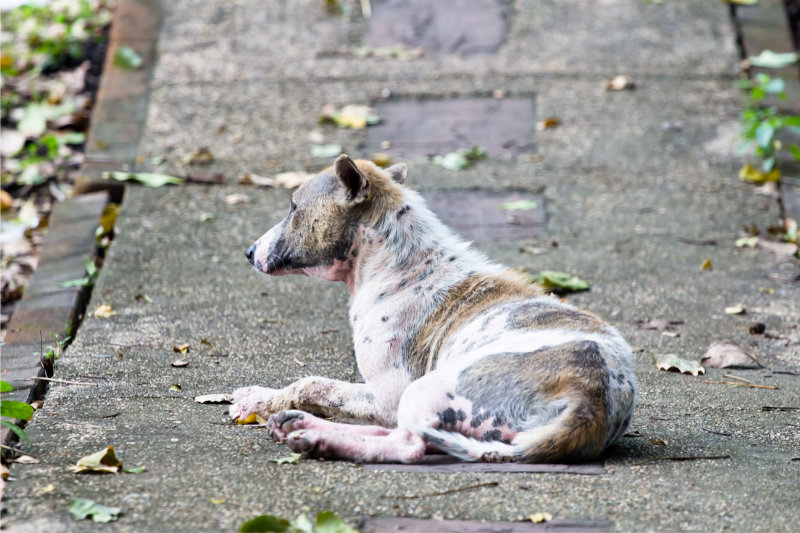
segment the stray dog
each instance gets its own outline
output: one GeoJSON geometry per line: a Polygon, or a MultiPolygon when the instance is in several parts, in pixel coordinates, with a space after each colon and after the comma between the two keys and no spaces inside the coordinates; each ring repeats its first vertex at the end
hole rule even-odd
{"type": "Polygon", "coordinates": [[[268,420],[270,437],[309,457],[345,459],[361,462],[420,462],[426,452],[445,452],[464,461],[505,462],[551,462],[593,459],[624,433],[631,421],[636,391],[631,350],[617,330],[593,315],[561,302],[516,272],[489,261],[440,222],[417,193],[402,186],[408,168],[402,163],[383,170],[370,162],[342,155],[328,168],[300,187],[293,195],[289,214],[245,252],[254,269],[268,275],[300,274],[346,283],[351,293],[350,316],[358,366],[366,382],[361,384],[308,376],[283,389],[248,387],[236,390],[228,413],[232,419],[245,419],[254,413],[268,420]],[[336,423],[313,415],[352,422],[336,423]]]}

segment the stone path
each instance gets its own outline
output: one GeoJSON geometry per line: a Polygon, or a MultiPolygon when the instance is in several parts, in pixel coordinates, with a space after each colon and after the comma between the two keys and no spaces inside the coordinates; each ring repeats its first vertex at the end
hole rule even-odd
{"type": "MultiPolygon", "coordinates": [[[[449,29],[435,51],[411,61],[347,56],[374,32],[361,16],[360,2],[342,2],[346,13],[332,16],[320,0],[186,0],[166,3],[145,131],[138,151],[144,159],[168,156],[160,170],[184,173],[180,157],[206,145],[217,158],[210,168],[234,180],[244,169],[261,175],[325,168],[331,160],[312,158],[309,137],[323,104],[411,105],[400,102],[489,99],[503,92],[498,108],[523,100],[532,106],[506,140],[532,130],[531,144],[493,145],[489,159],[458,173],[424,163],[424,152],[388,153],[409,165],[408,185],[427,194],[472,190],[539,195],[546,208],[546,236],[559,244],[540,256],[520,253],[524,238],[478,240],[477,247],[508,266],[574,272],[592,283],[592,290],[567,298],[612,322],[635,347],[641,391],[632,433],[604,455],[606,474],[503,473],[420,473],[377,471],[346,463],[309,461],[279,466],[267,460],[288,453],[258,429],[227,426],[220,406],[194,404],[193,396],[258,383],[281,386],[310,373],[348,380],[357,379],[347,318],[346,288],[302,278],[262,279],[250,269],[241,252],[288,211],[290,191],[192,185],[162,189],[128,188],[116,236],[89,305],[112,304],[116,316],[86,319],[57,369],[56,378],[97,383],[91,386],[54,384],[28,431],[34,444],[25,447],[43,463],[13,466],[5,500],[8,531],[86,531],[100,528],[90,522],[74,522],[65,511],[74,496],[124,508],[123,518],[102,528],[115,531],[216,531],[237,529],[245,520],[267,512],[292,518],[304,508],[335,511],[355,525],[361,516],[507,521],[541,510],[565,520],[610,520],[618,531],[791,531],[798,522],[800,422],[797,411],[762,411],[762,406],[799,406],[800,377],[760,369],[736,370],[734,374],[779,390],[731,387],[654,369],[651,351],[699,359],[711,341],[727,339],[750,346],[770,369],[800,369],[800,286],[773,282],[767,275],[796,276],[799,265],[733,244],[743,224],[775,225],[780,206],[738,181],[734,139],[742,102],[735,86],[738,58],[727,6],[717,0],[650,4],[635,0],[452,1],[463,14],[477,6],[506,18],[486,20],[486,34],[453,36],[454,28],[435,11],[409,44],[434,42],[439,25],[449,29]],[[127,466],[147,465],[144,474],[79,478],[65,470],[80,457],[112,443],[127,466]],[[637,329],[637,319],[686,320],[675,338],[637,329]],[[606,82],[619,73],[635,78],[636,91],[606,92],[606,82]],[[731,456],[723,460],[637,463],[660,456],[731,456]],[[172,369],[173,345],[189,343],[188,368],[172,369]],[[762,321],[777,338],[753,337],[746,330],[750,321],[762,321]],[[498,485],[439,496],[399,499],[492,482],[498,485]],[[494,48],[491,24],[499,24],[505,36],[495,53],[468,53],[494,48]],[[532,125],[545,117],[559,117],[561,126],[533,132],[532,125]],[[249,195],[251,204],[227,205],[223,198],[234,191],[249,195]],[[716,239],[717,246],[693,246],[677,238],[716,239]],[[722,310],[742,301],[748,314],[730,317],[722,310]],[[714,262],[711,272],[698,268],[707,257],[714,262]],[[215,221],[200,222],[205,212],[216,213],[215,221]],[[141,293],[154,299],[151,305],[135,298],[141,293]]],[[[353,131],[325,126],[322,135],[354,157],[372,157],[379,127],[353,131]]],[[[409,17],[386,18],[385,11],[424,2],[372,2],[375,21],[403,26],[409,17]]],[[[705,378],[721,382],[723,371],[709,369],[705,378]]]]}

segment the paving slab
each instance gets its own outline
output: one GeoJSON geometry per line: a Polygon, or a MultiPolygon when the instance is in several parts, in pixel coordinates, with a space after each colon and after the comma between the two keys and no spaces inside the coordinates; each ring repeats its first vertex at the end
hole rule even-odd
{"type": "MultiPolygon", "coordinates": [[[[541,199],[541,234],[477,240],[476,246],[495,260],[531,271],[562,269],[590,281],[591,290],[566,297],[618,327],[633,347],[641,391],[631,433],[601,456],[605,473],[590,475],[536,472],[399,472],[334,461],[270,462],[289,453],[260,430],[229,425],[220,406],[195,404],[192,397],[251,384],[284,386],[308,374],[357,381],[344,287],[300,277],[264,278],[252,271],[242,252],[288,212],[291,191],[234,186],[129,187],[116,235],[89,305],[111,304],[117,314],[107,318],[88,317],[55,370],[58,378],[97,386],[55,383],[27,430],[33,442],[27,449],[44,463],[13,466],[5,502],[7,530],[94,531],[96,524],[72,521],[66,510],[73,496],[123,507],[121,520],[101,527],[115,531],[232,531],[255,515],[267,513],[293,518],[307,506],[313,512],[332,509],[350,523],[368,526],[377,519],[485,521],[490,527],[517,528],[524,516],[543,510],[572,525],[610,522],[615,531],[792,531],[799,519],[798,411],[762,410],[766,406],[794,406],[800,393],[799,377],[770,370],[800,369],[800,286],[776,283],[769,276],[791,277],[800,273],[796,263],[733,244],[745,223],[767,228],[780,218],[780,205],[735,179],[741,160],[735,149],[741,96],[735,86],[738,59],[728,7],[717,0],[653,4],[632,0],[523,1],[511,3],[505,40],[494,54],[428,54],[414,61],[317,55],[328,50],[353,51],[369,31],[358,2],[343,2],[346,13],[332,16],[315,1],[168,1],[139,156],[166,156],[168,162],[152,169],[184,173],[180,156],[207,145],[216,158],[205,170],[224,173],[230,184],[244,169],[264,176],[291,170],[316,171],[331,163],[311,157],[310,133],[324,103],[385,105],[398,101],[492,98],[495,90],[505,90],[505,101],[532,100],[530,124],[552,115],[562,124],[535,134],[535,152],[494,153],[468,170],[454,172],[396,153],[394,159],[409,164],[408,186],[430,195],[473,192],[541,199]],[[710,369],[700,377],[658,371],[650,353],[672,353],[698,361],[710,343],[724,338],[752,348],[766,368],[735,370],[734,375],[777,389],[756,389],[720,384],[727,370],[710,369]],[[140,475],[77,477],[65,469],[82,457],[112,443],[126,466],[147,466],[140,475]],[[672,337],[637,328],[637,320],[685,320],[672,337]],[[636,91],[606,92],[609,77],[623,73],[636,77],[636,91]],[[187,368],[172,368],[175,345],[190,343],[187,368]],[[519,250],[538,246],[545,237],[559,244],[536,256],[519,250]],[[771,337],[748,334],[752,321],[764,322],[771,337]],[[226,194],[248,194],[250,204],[227,205],[226,194]],[[695,246],[678,238],[715,239],[716,246],[695,246]],[[743,302],[746,315],[726,315],[723,308],[743,302]],[[673,462],[671,457],[730,457],[673,462]],[[703,260],[712,258],[713,270],[700,270],[703,260]],[[57,486],[52,493],[38,491],[47,482],[57,486]],[[215,221],[200,221],[205,212],[216,213],[215,221]],[[665,121],[682,127],[662,129],[665,121]]],[[[352,157],[373,156],[372,129],[354,131],[322,126],[325,141],[341,144],[352,157]]]]}

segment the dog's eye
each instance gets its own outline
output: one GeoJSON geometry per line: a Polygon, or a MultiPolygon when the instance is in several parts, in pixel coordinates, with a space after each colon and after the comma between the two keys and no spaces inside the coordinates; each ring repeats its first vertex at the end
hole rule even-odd
{"type": "Polygon", "coordinates": [[[297,206],[295,202],[293,200],[290,205],[290,212],[294,212],[297,208],[297,206]]]}

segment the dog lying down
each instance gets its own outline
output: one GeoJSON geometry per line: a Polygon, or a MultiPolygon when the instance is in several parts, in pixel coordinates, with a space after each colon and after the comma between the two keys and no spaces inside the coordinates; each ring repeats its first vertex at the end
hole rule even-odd
{"type": "Polygon", "coordinates": [[[343,156],[294,192],[288,216],[245,251],[257,271],[274,276],[297,274],[346,283],[351,293],[350,316],[358,366],[366,382],[361,384],[310,376],[280,390],[255,386],[237,389],[228,415],[243,420],[254,413],[268,420],[270,437],[309,457],[345,459],[360,462],[421,462],[426,453],[444,452],[465,461],[504,462],[561,462],[593,459],[624,433],[632,418],[636,389],[631,350],[617,330],[593,315],[561,302],[513,271],[491,262],[440,222],[417,193],[402,186],[408,168],[403,163],[382,170],[370,162],[343,156]],[[338,424],[315,415],[351,422],[338,424]]]}

